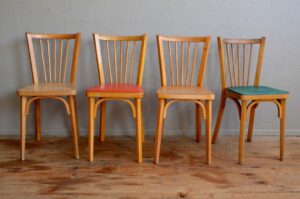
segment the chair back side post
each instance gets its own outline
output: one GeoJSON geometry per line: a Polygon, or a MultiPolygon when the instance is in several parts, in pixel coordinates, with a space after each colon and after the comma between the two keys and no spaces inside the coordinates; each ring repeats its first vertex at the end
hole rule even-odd
{"type": "Polygon", "coordinates": [[[265,41],[265,37],[258,39],[226,39],[219,37],[217,38],[218,46],[219,59],[220,65],[222,89],[223,93],[227,86],[228,87],[227,83],[229,82],[230,86],[249,86],[250,82],[251,74],[251,68],[253,56],[253,45],[259,45],[257,59],[253,81],[253,86],[259,86],[260,76],[263,58],[264,53],[265,41]],[[229,80],[227,79],[229,75],[229,80]]]}
{"type": "Polygon", "coordinates": [[[144,66],[146,53],[147,41],[147,36],[146,34],[139,36],[112,36],[102,35],[98,33],[93,34],[94,39],[94,43],[97,62],[98,70],[99,83],[104,85],[106,81],[105,78],[106,76],[103,63],[104,59],[106,59],[109,78],[109,83],[127,83],[132,84],[132,76],[134,64],[134,61],[137,43],[140,42],[139,61],[137,65],[137,71],[136,82],[135,84],[140,86],[142,85],[144,66]],[[101,53],[101,43],[99,42],[103,42],[103,48],[105,52],[101,53]],[[109,42],[112,42],[112,49],[110,49],[109,42]],[[125,52],[123,51],[125,47],[125,52]]]}
{"type": "Polygon", "coordinates": [[[144,66],[146,54],[147,41],[148,39],[146,34],[144,34],[142,40],[140,53],[139,60],[138,74],[137,81],[137,85],[142,86],[143,76],[144,70],[144,66]]]}
{"type": "Polygon", "coordinates": [[[38,74],[37,71],[36,60],[33,46],[32,37],[30,33],[25,33],[26,37],[26,41],[29,54],[29,58],[31,69],[33,83],[35,84],[39,82],[38,74]]]}
{"type": "Polygon", "coordinates": [[[105,84],[105,80],[103,68],[103,64],[102,60],[101,51],[99,40],[99,35],[96,33],[93,34],[94,41],[95,51],[97,63],[98,69],[98,73],[99,83],[101,84],[105,84]]]}
{"type": "Polygon", "coordinates": [[[192,86],[195,74],[197,75],[195,86],[202,87],[208,56],[211,38],[209,37],[187,37],[169,36],[165,36],[157,35],[157,43],[159,63],[160,67],[161,87],[168,86],[168,78],[171,86],[192,86]],[[167,72],[166,60],[168,60],[170,68],[167,72]],[[198,45],[203,45],[202,51],[198,50],[198,45]],[[169,56],[165,57],[165,52],[169,56]],[[168,77],[167,73],[171,75],[168,77]],[[163,47],[166,46],[166,49],[163,47]],[[174,49],[171,48],[174,47],[174,49]]]}
{"type": "Polygon", "coordinates": [[[34,45],[34,40],[39,40],[37,49],[40,53],[41,62],[44,79],[44,82],[49,83],[66,83],[69,51],[70,47],[69,40],[74,40],[74,45],[72,57],[72,62],[70,65],[71,69],[70,70],[69,83],[74,84],[76,83],[76,75],[78,62],[78,58],[80,45],[80,33],[72,34],[34,34],[26,32],[27,47],[28,49],[32,75],[33,83],[35,84],[40,82],[41,80],[39,77],[37,61],[37,56],[35,52],[34,45]],[[64,41],[62,40],[67,40],[67,43],[65,45],[65,52],[63,49],[64,41]],[[43,46],[43,40],[46,40],[46,46],[43,46]],[[61,42],[57,42],[58,39],[61,42]]]}
{"type": "Polygon", "coordinates": [[[157,35],[157,41],[158,53],[160,68],[161,85],[162,86],[167,86],[166,74],[165,67],[165,63],[163,47],[163,41],[161,36],[159,35],[157,35]]]}
{"type": "Polygon", "coordinates": [[[223,39],[220,37],[217,38],[218,46],[219,60],[220,66],[220,70],[221,74],[220,72],[221,78],[222,90],[223,92],[226,87],[227,87],[227,83],[226,79],[227,81],[225,70],[224,56],[223,39]]]}
{"type": "Polygon", "coordinates": [[[210,44],[211,43],[211,39],[210,37],[206,37],[204,43],[205,41],[204,46],[202,54],[200,66],[199,70],[198,81],[197,83],[199,87],[202,87],[203,83],[204,75],[207,63],[208,56],[210,44]]]}
{"type": "Polygon", "coordinates": [[[72,67],[70,81],[71,84],[75,84],[76,82],[76,78],[78,62],[79,53],[80,45],[80,40],[81,36],[79,32],[77,35],[76,33],[75,39],[73,55],[72,62],[72,67]]]}
{"type": "Polygon", "coordinates": [[[262,63],[264,55],[265,41],[265,37],[263,37],[262,36],[261,41],[259,52],[257,66],[255,80],[254,85],[257,86],[259,85],[261,71],[262,63]]]}

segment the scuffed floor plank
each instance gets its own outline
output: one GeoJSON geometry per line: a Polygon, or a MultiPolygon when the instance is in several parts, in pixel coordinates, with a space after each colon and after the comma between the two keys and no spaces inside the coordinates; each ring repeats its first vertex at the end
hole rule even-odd
{"type": "Polygon", "coordinates": [[[213,146],[212,166],[205,165],[205,150],[204,142],[198,144],[190,137],[165,137],[163,141],[160,162],[157,166],[153,164],[153,138],[148,138],[144,145],[144,164],[136,164],[135,139],[126,137],[108,137],[104,143],[95,143],[95,161],[91,163],[87,161],[87,138],[80,138],[80,146],[81,160],[73,160],[71,138],[44,138],[38,143],[28,138],[26,149],[26,162],[19,161],[19,140],[12,138],[0,137],[0,182],[1,186],[0,193],[1,198],[97,198],[118,198],[122,199],[147,198],[218,198],[222,199],[249,198],[300,198],[300,137],[286,137],[286,154],[283,162],[278,160],[279,154],[278,137],[255,136],[253,142],[245,144],[245,165],[237,165],[238,136],[225,136],[220,138],[219,142],[213,146]]]}

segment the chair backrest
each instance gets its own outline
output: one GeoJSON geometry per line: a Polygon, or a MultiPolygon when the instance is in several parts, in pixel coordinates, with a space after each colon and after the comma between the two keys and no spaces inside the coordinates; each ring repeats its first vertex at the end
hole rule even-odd
{"type": "Polygon", "coordinates": [[[209,37],[187,37],[169,36],[165,36],[157,35],[157,42],[159,62],[160,65],[161,83],[162,86],[189,86],[196,85],[202,87],[203,80],[208,56],[209,49],[211,38],[209,37]],[[164,55],[167,54],[167,57],[164,55]]]}
{"type": "Polygon", "coordinates": [[[265,37],[258,39],[224,39],[218,36],[219,63],[220,62],[221,73],[222,89],[224,89],[227,87],[227,83],[231,86],[247,86],[252,85],[257,86],[259,85],[260,75],[263,58],[265,42],[265,37]],[[257,60],[257,62],[254,61],[257,60]]]}
{"type": "Polygon", "coordinates": [[[41,82],[48,83],[70,83],[74,84],[76,81],[76,74],[77,66],[80,44],[80,33],[72,34],[38,34],[26,33],[27,43],[29,54],[29,58],[31,66],[32,71],[33,83],[37,83],[41,82]]]}
{"type": "Polygon", "coordinates": [[[138,36],[114,36],[102,35],[98,33],[94,33],[94,43],[95,47],[98,70],[99,83],[104,85],[106,81],[112,84],[114,83],[127,84],[136,84],[141,86],[142,82],[144,67],[146,51],[147,43],[147,36],[146,34],[138,36]],[[135,61],[136,58],[139,61],[135,61]]]}

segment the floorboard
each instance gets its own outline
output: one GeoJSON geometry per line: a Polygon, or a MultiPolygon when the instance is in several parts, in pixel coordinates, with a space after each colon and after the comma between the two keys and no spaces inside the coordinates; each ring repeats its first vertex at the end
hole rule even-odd
{"type": "Polygon", "coordinates": [[[80,160],[73,159],[72,152],[72,142],[71,138],[51,137],[43,137],[42,141],[38,142],[28,138],[26,148],[26,161],[22,162],[19,159],[19,139],[0,136],[0,198],[32,198],[112,198],[129,199],[140,198],[208,198],[212,199],[259,198],[300,198],[300,137],[287,137],[285,157],[283,162],[279,161],[279,137],[271,136],[254,136],[253,141],[245,144],[245,165],[237,165],[238,136],[223,136],[212,148],[212,164],[209,166],[205,164],[205,142],[197,143],[190,137],[165,137],[162,142],[162,150],[159,164],[155,166],[152,162],[154,142],[152,138],[147,138],[143,146],[144,164],[136,164],[135,141],[132,137],[108,137],[104,143],[95,142],[95,161],[91,163],[87,161],[87,138],[80,138],[80,160]]]}

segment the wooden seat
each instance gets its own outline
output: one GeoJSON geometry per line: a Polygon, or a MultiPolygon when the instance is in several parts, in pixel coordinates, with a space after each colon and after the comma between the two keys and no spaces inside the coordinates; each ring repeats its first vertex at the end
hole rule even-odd
{"type": "Polygon", "coordinates": [[[116,96],[124,98],[142,98],[144,94],[143,88],[142,87],[135,84],[104,84],[102,85],[98,85],[87,88],[86,92],[87,96],[100,97],[111,97],[111,98],[116,96]]]}
{"type": "Polygon", "coordinates": [[[21,117],[20,121],[21,131],[21,159],[25,160],[26,123],[26,120],[31,104],[35,103],[35,133],[37,142],[41,139],[41,110],[40,101],[46,99],[54,99],[62,102],[65,106],[67,112],[70,117],[72,129],[74,150],[74,157],[79,160],[78,137],[77,110],[76,107],[76,89],[75,85],[76,81],[76,74],[79,50],[80,42],[80,33],[74,34],[38,34],[26,33],[27,43],[28,48],[32,74],[33,83],[31,85],[18,89],[17,93],[21,100],[21,117]]]}
{"type": "Polygon", "coordinates": [[[94,157],[94,120],[97,113],[98,107],[100,107],[100,122],[99,139],[102,143],[105,139],[105,114],[107,101],[115,100],[124,102],[130,105],[136,123],[136,134],[137,156],[137,160],[140,164],[143,160],[142,157],[142,143],[144,140],[144,131],[142,115],[142,107],[141,100],[144,94],[142,86],[142,82],[145,58],[147,39],[147,35],[135,36],[107,36],[94,33],[94,40],[98,69],[99,85],[94,86],[87,88],[86,93],[89,103],[89,161],[93,161],[94,157]],[[139,57],[139,60],[135,62],[135,57],[139,57]]]}
{"type": "Polygon", "coordinates": [[[214,98],[214,93],[202,87],[210,42],[210,37],[174,37],[157,35],[157,40],[158,54],[160,66],[161,84],[162,87],[158,89],[157,94],[159,103],[157,120],[155,144],[154,157],[154,163],[159,163],[161,141],[163,132],[164,121],[166,118],[168,107],[174,103],[184,101],[192,102],[196,104],[196,141],[200,143],[201,137],[201,118],[206,119],[206,161],[209,165],[211,162],[211,125],[212,101],[214,98]],[[203,103],[204,100],[205,106],[203,103]]]}
{"type": "Polygon", "coordinates": [[[167,87],[162,87],[158,89],[157,94],[158,98],[169,99],[188,99],[207,100],[213,100],[215,95],[214,94],[213,92],[207,89],[198,87],[197,86],[187,87],[181,86],[183,87],[165,86],[167,87]]]}
{"type": "Polygon", "coordinates": [[[244,157],[244,131],[247,115],[250,115],[249,121],[247,141],[251,142],[252,138],[255,114],[255,111],[259,103],[264,102],[273,102],[277,107],[280,120],[280,160],[283,160],[284,146],[285,113],[286,99],[288,98],[289,92],[269,87],[259,85],[261,69],[264,51],[265,42],[265,38],[263,37],[259,39],[224,39],[218,36],[219,62],[220,62],[222,93],[220,106],[213,137],[213,143],[215,143],[217,139],[222,119],[223,113],[227,99],[229,99],[233,101],[237,107],[240,119],[240,129],[239,152],[239,163],[242,164],[244,157]],[[255,62],[257,66],[252,66],[255,62]],[[256,58],[257,62],[254,61],[256,58]]]}
{"type": "Polygon", "coordinates": [[[18,89],[18,95],[21,96],[67,96],[76,95],[76,89],[75,85],[71,84],[57,83],[36,83],[38,84],[34,84],[18,89]]]}

